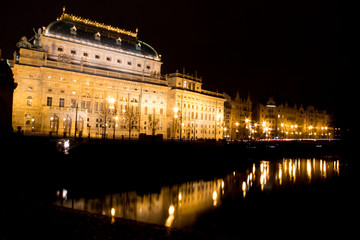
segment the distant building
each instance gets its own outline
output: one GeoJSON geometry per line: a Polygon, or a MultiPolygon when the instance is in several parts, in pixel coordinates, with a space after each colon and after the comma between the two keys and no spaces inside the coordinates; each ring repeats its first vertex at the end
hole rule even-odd
{"type": "Polygon", "coordinates": [[[35,35],[34,42],[29,42],[25,36],[18,42],[19,52],[11,64],[18,87],[14,92],[13,127],[21,126],[25,133],[42,134],[50,134],[60,136],[122,137],[137,138],[142,134],[161,134],[165,137],[188,138],[222,138],[222,135],[216,135],[215,129],[220,120],[213,116],[223,113],[223,104],[225,100],[222,95],[201,89],[201,81],[187,75],[171,74],[167,77],[161,74],[161,57],[154,48],[138,39],[137,30],[133,32],[72,15],[63,12],[60,18],[39,30],[35,35]],[[181,114],[181,127],[176,127],[178,132],[174,135],[174,115],[173,109],[177,105],[181,114]]]}
{"type": "Polygon", "coordinates": [[[249,94],[247,98],[240,98],[238,91],[234,99],[233,99],[228,95],[226,94],[227,101],[225,104],[225,117],[226,135],[228,139],[235,140],[240,140],[247,139],[251,138],[251,134],[252,112],[252,103],[249,94]]]}
{"type": "Polygon", "coordinates": [[[256,130],[257,132],[257,137],[262,138],[296,139],[311,138],[333,138],[333,131],[331,127],[331,122],[330,115],[325,112],[327,111],[320,111],[311,106],[304,108],[301,104],[300,108],[296,106],[290,107],[287,103],[283,104],[277,104],[272,97],[264,104],[259,104],[257,111],[258,115],[256,119],[258,121],[256,130]]]}

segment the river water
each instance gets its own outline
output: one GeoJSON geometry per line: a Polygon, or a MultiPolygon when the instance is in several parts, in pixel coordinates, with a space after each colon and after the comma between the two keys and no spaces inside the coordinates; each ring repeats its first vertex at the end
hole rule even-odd
{"type": "MultiPolygon", "coordinates": [[[[58,199],[56,204],[85,211],[111,216],[114,222],[117,217],[178,228],[222,229],[222,226],[236,225],[244,222],[246,214],[251,217],[252,213],[258,215],[262,213],[273,214],[287,214],[293,210],[298,208],[298,214],[310,206],[321,206],[325,198],[331,198],[332,194],[319,194],[324,188],[333,193],[332,189],[329,190],[329,183],[337,182],[346,166],[341,160],[334,158],[279,158],[281,159],[265,160],[249,162],[248,167],[241,170],[235,170],[223,176],[208,180],[200,179],[162,187],[154,192],[141,193],[136,191],[118,192],[97,197],[83,197],[71,198],[71,191],[64,189],[60,189],[55,193],[58,199]],[[304,207],[299,209],[296,205],[303,205],[303,201],[309,203],[304,207]],[[320,200],[319,195],[323,196],[320,200]]],[[[333,203],[336,209],[337,203],[333,203]]]]}

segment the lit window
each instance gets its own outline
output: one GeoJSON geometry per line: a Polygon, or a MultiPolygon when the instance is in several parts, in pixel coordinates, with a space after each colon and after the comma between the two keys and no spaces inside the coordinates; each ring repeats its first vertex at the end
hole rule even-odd
{"type": "Polygon", "coordinates": [[[116,39],[116,43],[117,45],[121,45],[122,39],[119,37],[120,38],[116,39]]]}
{"type": "Polygon", "coordinates": [[[77,35],[76,34],[77,30],[75,26],[75,24],[70,30],[71,34],[77,35]]]}
{"type": "Polygon", "coordinates": [[[187,81],[184,81],[184,88],[187,88],[187,81]]]}
{"type": "Polygon", "coordinates": [[[97,32],[95,35],[95,40],[100,40],[101,35],[100,32],[97,32]]]}

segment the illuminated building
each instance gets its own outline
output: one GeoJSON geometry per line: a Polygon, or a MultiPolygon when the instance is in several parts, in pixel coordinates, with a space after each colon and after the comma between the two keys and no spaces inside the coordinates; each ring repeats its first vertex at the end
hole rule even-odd
{"type": "Polygon", "coordinates": [[[259,103],[258,110],[258,137],[263,138],[297,139],[310,138],[333,138],[333,134],[330,125],[330,115],[323,111],[316,110],[312,105],[305,108],[301,105],[300,107],[295,106],[290,108],[287,103],[283,104],[277,105],[273,98],[270,98],[265,105],[259,103]]]}
{"type": "MultiPolygon", "coordinates": [[[[191,121],[198,121],[198,135],[194,135],[195,139],[200,137],[201,126],[212,131],[202,136],[210,138],[221,138],[220,134],[216,136],[215,127],[221,121],[223,112],[223,99],[222,95],[201,89],[201,82],[189,79],[182,82],[186,85],[179,86],[173,85],[176,74],[170,74],[168,78],[161,74],[161,57],[154,48],[138,39],[138,31],[129,31],[65,13],[65,8],[60,18],[39,30],[35,35],[33,42],[29,42],[26,37],[22,38],[17,45],[20,49],[11,64],[18,87],[14,93],[13,120],[13,128],[20,126],[25,133],[50,134],[60,136],[106,137],[110,138],[131,137],[137,138],[141,134],[161,134],[165,137],[171,137],[173,129],[173,105],[180,103],[180,98],[187,103],[198,106],[203,105],[204,110],[197,109],[190,112],[188,107],[179,107],[184,115],[182,119],[183,129],[187,128],[191,121]],[[207,120],[199,117],[206,112],[207,120]],[[216,114],[222,114],[216,120],[216,114]]],[[[190,135],[183,134],[188,139],[190,135]]]]}
{"type": "Polygon", "coordinates": [[[222,94],[217,93],[205,90],[202,89],[202,80],[203,79],[186,74],[182,74],[177,72],[167,76],[168,82],[171,89],[168,95],[168,113],[173,112],[172,125],[172,137],[177,138],[194,140],[201,139],[218,139],[223,138],[224,126],[224,105],[225,99],[222,94]]]}
{"type": "Polygon", "coordinates": [[[247,139],[251,137],[252,107],[252,102],[249,95],[246,99],[240,98],[238,91],[236,96],[233,100],[229,95],[225,95],[227,101],[225,104],[225,124],[227,131],[227,138],[232,140],[247,139]]]}

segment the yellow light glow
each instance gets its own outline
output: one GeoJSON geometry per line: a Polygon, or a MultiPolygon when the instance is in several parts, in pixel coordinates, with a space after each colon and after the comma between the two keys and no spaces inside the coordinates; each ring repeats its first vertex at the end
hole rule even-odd
{"type": "Polygon", "coordinates": [[[69,20],[93,26],[99,28],[105,29],[111,31],[121,34],[127,35],[132,37],[137,38],[137,30],[136,33],[122,29],[101,23],[80,17],[75,16],[71,14],[68,14],[64,12],[63,13],[60,18],[60,20],[69,20]]]}
{"type": "Polygon", "coordinates": [[[111,208],[111,216],[114,217],[115,215],[115,209],[113,208],[111,208]]]}
{"type": "Polygon", "coordinates": [[[175,210],[174,206],[172,205],[171,204],[168,211],[169,213],[169,215],[173,215],[175,210]]]}
{"type": "Polygon", "coordinates": [[[214,201],[217,199],[217,192],[215,191],[214,190],[213,195],[212,197],[214,201]]]}

